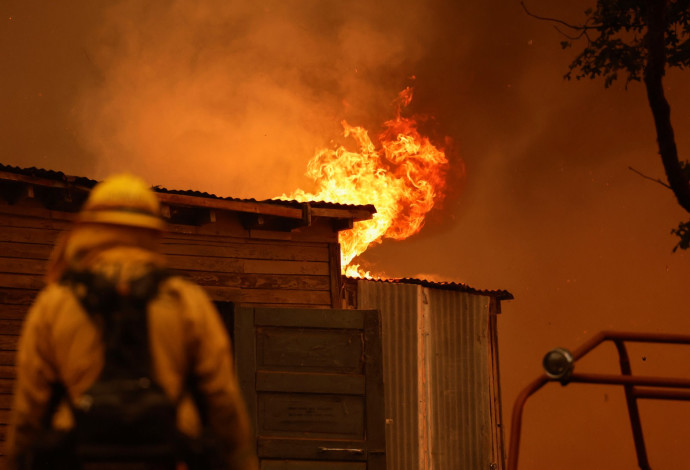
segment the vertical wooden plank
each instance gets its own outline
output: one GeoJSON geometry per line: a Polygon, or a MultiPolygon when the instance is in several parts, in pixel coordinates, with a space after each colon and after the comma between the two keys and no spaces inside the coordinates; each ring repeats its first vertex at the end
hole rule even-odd
{"type": "Polygon", "coordinates": [[[253,431],[256,439],[258,426],[257,419],[256,368],[256,335],[254,321],[254,309],[245,307],[237,307],[234,312],[235,360],[238,379],[245,401],[249,415],[253,431]]]}
{"type": "Polygon", "coordinates": [[[342,287],[341,262],[340,247],[339,243],[328,243],[329,255],[329,271],[330,281],[331,303],[331,308],[344,308],[342,305],[341,295],[342,287]]]}
{"type": "Polygon", "coordinates": [[[367,459],[367,470],[386,470],[385,414],[383,378],[382,346],[381,337],[381,322],[379,310],[364,310],[364,345],[366,405],[367,446],[368,450],[367,459]]]}

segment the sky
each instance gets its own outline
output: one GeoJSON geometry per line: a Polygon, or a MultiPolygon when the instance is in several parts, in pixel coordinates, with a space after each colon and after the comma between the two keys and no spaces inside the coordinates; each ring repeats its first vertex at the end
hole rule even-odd
{"type": "MultiPolygon", "coordinates": [[[[83,0],[52,2],[4,0],[0,3],[0,163],[28,167],[35,166],[98,179],[122,170],[134,171],[154,184],[176,189],[195,189],[226,196],[263,199],[311,185],[303,173],[314,151],[343,141],[341,120],[373,130],[391,116],[391,103],[402,88],[414,84],[415,96],[409,111],[425,116],[424,129],[436,143],[447,145],[451,162],[446,201],[431,213],[422,232],[406,241],[385,243],[366,252],[362,262],[389,275],[464,282],[478,289],[508,289],[516,299],[505,303],[499,319],[500,368],[506,438],[512,405],[520,389],[539,374],[542,355],[556,345],[573,349],[600,330],[688,332],[690,253],[671,252],[677,240],[669,231],[687,218],[669,190],[636,174],[629,167],[655,178],[664,177],[643,86],[619,83],[606,90],[601,82],[563,80],[576,49],[561,50],[559,33],[549,24],[527,17],[517,0],[278,1],[192,0],[94,2],[83,0]]],[[[520,469],[635,468],[635,456],[622,391],[611,387],[551,384],[530,399],[525,410],[520,469]]],[[[656,468],[683,468],[690,425],[689,403],[641,402],[641,415],[651,463],[656,468]]],[[[690,90],[687,72],[670,72],[664,80],[681,157],[690,155],[690,90]]],[[[688,376],[690,355],[679,348],[632,347],[633,373],[688,376]]],[[[527,1],[532,12],[578,22],[594,0],[577,0],[560,6],[544,0],[527,1]]],[[[617,372],[614,350],[604,348],[577,370],[617,372]]]]}

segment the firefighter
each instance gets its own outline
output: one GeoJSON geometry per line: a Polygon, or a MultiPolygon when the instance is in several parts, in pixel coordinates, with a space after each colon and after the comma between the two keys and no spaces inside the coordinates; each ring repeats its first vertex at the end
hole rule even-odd
{"type": "MultiPolygon", "coordinates": [[[[72,228],[59,239],[48,263],[46,287],[40,292],[25,319],[18,345],[16,364],[17,372],[6,451],[10,470],[27,468],[38,437],[54,431],[68,437],[75,427],[75,405],[84,402],[84,398],[103,370],[106,355],[101,325],[90,316],[74,284],[65,281],[68,273],[94,273],[112,283],[118,292],[128,291],[130,280],[140,278],[148,272],[164,270],[165,261],[159,250],[159,243],[165,230],[157,197],[140,178],[129,175],[117,175],[107,179],[93,188],[72,228]],[[63,396],[55,396],[62,387],[63,396]]],[[[248,417],[235,376],[229,337],[216,310],[203,290],[188,280],[172,275],[163,279],[145,309],[152,376],[175,407],[177,428],[182,436],[198,440],[207,429],[212,436],[220,468],[251,470],[258,468],[248,417]],[[194,380],[194,392],[188,384],[190,375],[194,380]],[[199,396],[205,410],[200,412],[199,396]]]]}

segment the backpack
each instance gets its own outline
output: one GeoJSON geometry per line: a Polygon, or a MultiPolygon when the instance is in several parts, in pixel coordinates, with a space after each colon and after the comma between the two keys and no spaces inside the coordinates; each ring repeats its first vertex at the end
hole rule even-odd
{"type": "Polygon", "coordinates": [[[104,345],[104,365],[99,377],[85,393],[71,404],[75,425],[71,438],[73,454],[85,469],[90,462],[103,462],[140,463],[145,466],[131,468],[173,468],[178,458],[179,437],[176,426],[177,404],[167,396],[152,374],[152,360],[149,343],[147,305],[158,293],[160,283],[170,275],[161,269],[152,269],[143,276],[130,281],[124,290],[100,274],[87,271],[78,272],[70,271],[63,276],[63,281],[69,285],[92,320],[101,328],[104,345]]]}

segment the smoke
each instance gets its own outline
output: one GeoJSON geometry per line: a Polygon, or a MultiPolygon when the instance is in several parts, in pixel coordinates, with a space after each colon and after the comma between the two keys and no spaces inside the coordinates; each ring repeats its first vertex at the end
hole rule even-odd
{"type": "MultiPolygon", "coordinates": [[[[339,144],[341,120],[371,130],[390,117],[390,104],[412,74],[417,76],[411,111],[436,116],[427,122],[438,138],[452,137],[455,151],[466,162],[467,176],[461,197],[446,199],[443,212],[433,211],[420,235],[399,243],[386,243],[367,251],[367,268],[397,276],[466,282],[476,288],[506,288],[516,295],[498,319],[505,428],[518,390],[538,374],[542,354],[556,345],[573,348],[601,329],[687,331],[688,253],[670,253],[676,241],[669,230],[687,217],[667,190],[628,171],[629,165],[652,177],[664,177],[643,86],[633,83],[626,92],[619,83],[606,91],[601,82],[566,82],[561,79],[576,51],[559,49],[560,38],[550,25],[525,16],[519,2],[430,0],[372,1],[300,0],[242,2],[213,0],[99,2],[71,0],[67,3],[8,0],[1,3],[0,53],[4,73],[0,75],[0,145],[5,163],[54,169],[100,179],[110,172],[127,170],[139,173],[153,184],[240,197],[270,197],[300,188],[311,190],[304,172],[315,150],[339,144]]],[[[570,386],[535,398],[526,413],[521,462],[527,468],[543,468],[549,462],[568,470],[598,464],[615,468],[635,466],[622,391],[595,399],[570,386]]],[[[687,436],[690,410],[674,408],[665,413],[643,409],[644,427],[654,465],[659,468],[685,468],[682,437],[687,436]]],[[[681,157],[687,158],[690,140],[688,71],[668,72],[665,81],[681,157]]],[[[593,0],[559,3],[530,0],[527,6],[536,13],[578,22],[593,0]]],[[[661,375],[674,375],[679,360],[662,361],[646,350],[634,357],[634,372],[645,375],[650,363],[667,364],[661,375]]],[[[450,176],[451,191],[459,179],[450,176]]]]}
{"type": "Polygon", "coordinates": [[[402,3],[394,21],[387,20],[386,9],[366,2],[274,1],[254,2],[209,0],[145,2],[124,0],[107,9],[85,52],[100,78],[82,91],[74,111],[85,147],[96,157],[96,177],[129,168],[156,184],[179,189],[196,189],[237,197],[267,197],[310,184],[303,174],[314,151],[341,134],[340,121],[345,118],[355,124],[380,122],[422,51],[414,30],[419,11],[402,3]]]}

